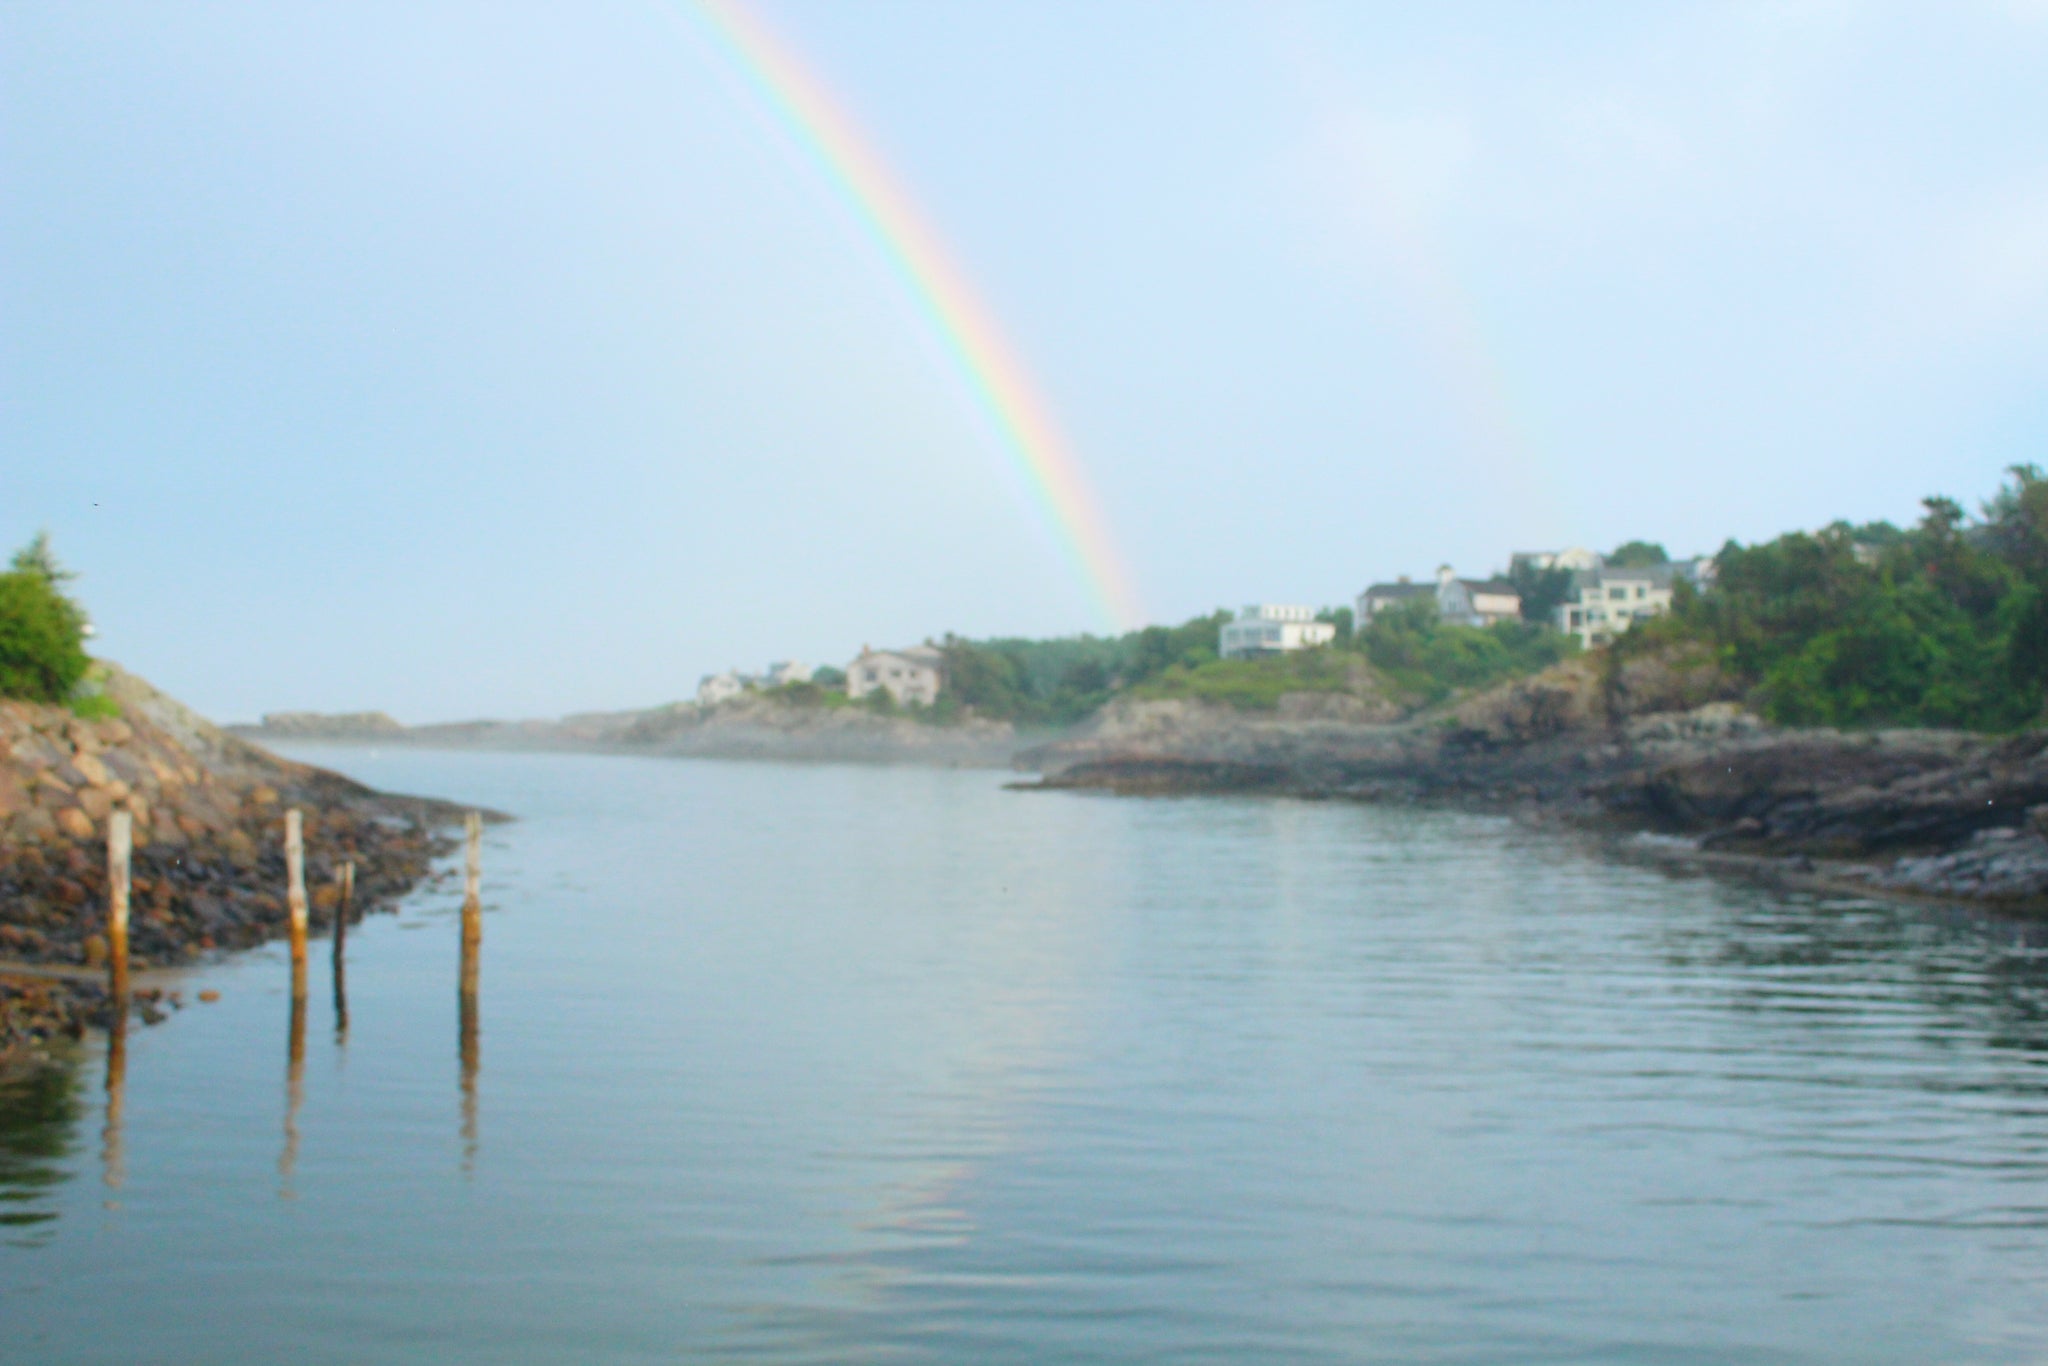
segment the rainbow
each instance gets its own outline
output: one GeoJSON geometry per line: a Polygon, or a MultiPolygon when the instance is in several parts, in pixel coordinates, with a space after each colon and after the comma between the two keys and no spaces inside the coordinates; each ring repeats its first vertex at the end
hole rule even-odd
{"type": "Polygon", "coordinates": [[[1128,630],[1143,621],[1134,589],[1077,459],[1031,379],[987,309],[886,163],[817,75],[788,46],[735,0],[696,0],[689,9],[847,206],[913,300],[1082,588],[1107,628],[1128,630]]]}

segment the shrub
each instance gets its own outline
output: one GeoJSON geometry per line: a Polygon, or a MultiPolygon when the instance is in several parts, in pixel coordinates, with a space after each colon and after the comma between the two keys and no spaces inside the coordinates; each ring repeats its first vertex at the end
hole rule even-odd
{"type": "Polygon", "coordinates": [[[77,607],[60,591],[52,577],[33,569],[17,569],[0,575],[0,696],[50,703],[66,701],[85,676],[89,661],[83,647],[84,617],[77,607]]]}

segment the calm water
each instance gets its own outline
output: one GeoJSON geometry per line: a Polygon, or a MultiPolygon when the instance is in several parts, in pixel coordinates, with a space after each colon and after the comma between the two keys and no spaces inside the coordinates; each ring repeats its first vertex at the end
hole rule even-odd
{"type": "Polygon", "coordinates": [[[130,1036],[117,1124],[109,1125],[104,1052],[0,1100],[0,1356],[8,1361],[951,1362],[2044,1362],[2048,1344],[2048,935],[1939,910],[1806,898],[1607,860],[1486,817],[1261,800],[1135,800],[1001,792],[997,774],[334,750],[316,756],[381,785],[479,801],[523,816],[489,834],[481,1028],[468,1084],[457,1040],[455,887],[441,885],[350,937],[349,1032],[338,1038],[319,944],[303,1077],[288,1080],[286,963],[267,951],[192,976],[223,996],[130,1036]]]}

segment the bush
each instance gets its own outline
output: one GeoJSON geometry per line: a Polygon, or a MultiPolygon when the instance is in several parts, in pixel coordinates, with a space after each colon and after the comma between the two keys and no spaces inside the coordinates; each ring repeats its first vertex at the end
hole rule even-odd
{"type": "Polygon", "coordinates": [[[1767,717],[1790,724],[1839,726],[1926,725],[2002,730],[2041,720],[2048,666],[2048,480],[2033,466],[2019,466],[1973,525],[1949,498],[1928,498],[1922,520],[1915,528],[1837,525],[1748,547],[1731,543],[1717,556],[1718,578],[1707,593],[1675,593],[1671,618],[1622,635],[1613,649],[1621,656],[1681,638],[1706,644],[1752,692],[1767,717]]]}
{"type": "Polygon", "coordinates": [[[1186,698],[1229,705],[1242,710],[1273,710],[1288,693],[1350,691],[1353,660],[1346,653],[1324,648],[1251,659],[1215,659],[1194,665],[1176,664],[1128,691],[1136,698],[1186,698]]]}
{"type": "Polygon", "coordinates": [[[1425,597],[1377,614],[1356,641],[1368,660],[1402,693],[1415,700],[1432,703],[1462,689],[1479,689],[1550,666],[1576,650],[1576,639],[1537,625],[1515,622],[1476,627],[1443,623],[1434,599],[1425,597]]]}
{"type": "Polygon", "coordinates": [[[36,570],[17,569],[0,575],[0,696],[50,703],[66,701],[86,675],[89,661],[83,647],[84,616],[59,589],[52,577],[36,570]]]}

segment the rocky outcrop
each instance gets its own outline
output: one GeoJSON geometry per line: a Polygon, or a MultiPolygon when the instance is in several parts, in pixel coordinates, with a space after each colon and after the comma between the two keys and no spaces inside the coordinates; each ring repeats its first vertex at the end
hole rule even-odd
{"type": "Polygon", "coordinates": [[[745,696],[711,707],[683,704],[646,713],[607,738],[607,748],[674,756],[812,761],[910,763],[957,767],[1006,767],[1020,743],[1017,730],[1009,724],[967,717],[939,724],[902,715],[877,714],[862,707],[797,706],[770,697],[745,696]]]}
{"type": "Polygon", "coordinates": [[[424,876],[446,841],[438,830],[461,813],[445,803],[387,796],[327,770],[283,760],[214,726],[133,676],[111,669],[106,691],[122,708],[119,719],[84,720],[59,707],[0,700],[0,963],[96,965],[104,960],[106,903],[105,842],[108,818],[117,809],[130,813],[134,842],[130,945],[136,966],[175,964],[212,950],[251,946],[283,932],[285,920],[282,831],[287,808],[303,812],[307,875],[314,921],[331,920],[338,900],[334,874],[343,857],[358,862],[356,913],[387,906],[424,876]]]}
{"type": "Polygon", "coordinates": [[[1627,826],[1678,837],[1684,847],[1721,854],[1846,861],[1842,874],[1879,888],[2018,901],[2048,898],[2048,732],[2006,739],[1924,729],[1859,733],[1771,727],[1733,700],[1697,701],[1734,690],[1704,657],[1642,661],[1617,671],[1593,655],[1401,724],[1305,722],[1183,703],[1116,703],[1080,734],[1021,754],[1019,762],[1044,774],[1038,786],[1138,793],[1256,791],[1381,800],[1444,801],[1515,809],[1539,820],[1627,826]]]}
{"type": "Polygon", "coordinates": [[[269,738],[359,741],[385,739],[403,736],[407,728],[384,712],[324,713],[297,711],[264,714],[259,727],[250,728],[269,738]]]}
{"type": "MultiPolygon", "coordinates": [[[[969,717],[940,723],[903,714],[880,714],[862,707],[796,704],[772,695],[749,694],[709,707],[687,702],[641,711],[579,714],[555,720],[453,722],[416,726],[355,724],[357,717],[322,717],[300,713],[265,716],[262,726],[230,728],[234,738],[270,743],[318,742],[414,745],[427,748],[640,753],[681,757],[930,764],[955,767],[1007,767],[1021,740],[1012,725],[969,717]]],[[[390,718],[366,712],[360,717],[390,718]]]]}
{"type": "MultiPolygon", "coordinates": [[[[1360,765],[1399,765],[1431,737],[1414,727],[1393,722],[1398,713],[1374,707],[1341,693],[1288,694],[1274,711],[1247,711],[1221,704],[1184,699],[1117,700],[1067,736],[1017,752],[1014,766],[1046,773],[1051,784],[1110,770],[1134,776],[1148,764],[1161,764],[1161,772],[1182,771],[1193,781],[1198,774],[1277,773],[1305,783],[1331,782],[1360,765]]],[[[1156,789],[1156,780],[1147,778],[1148,790],[1156,789]]]]}

